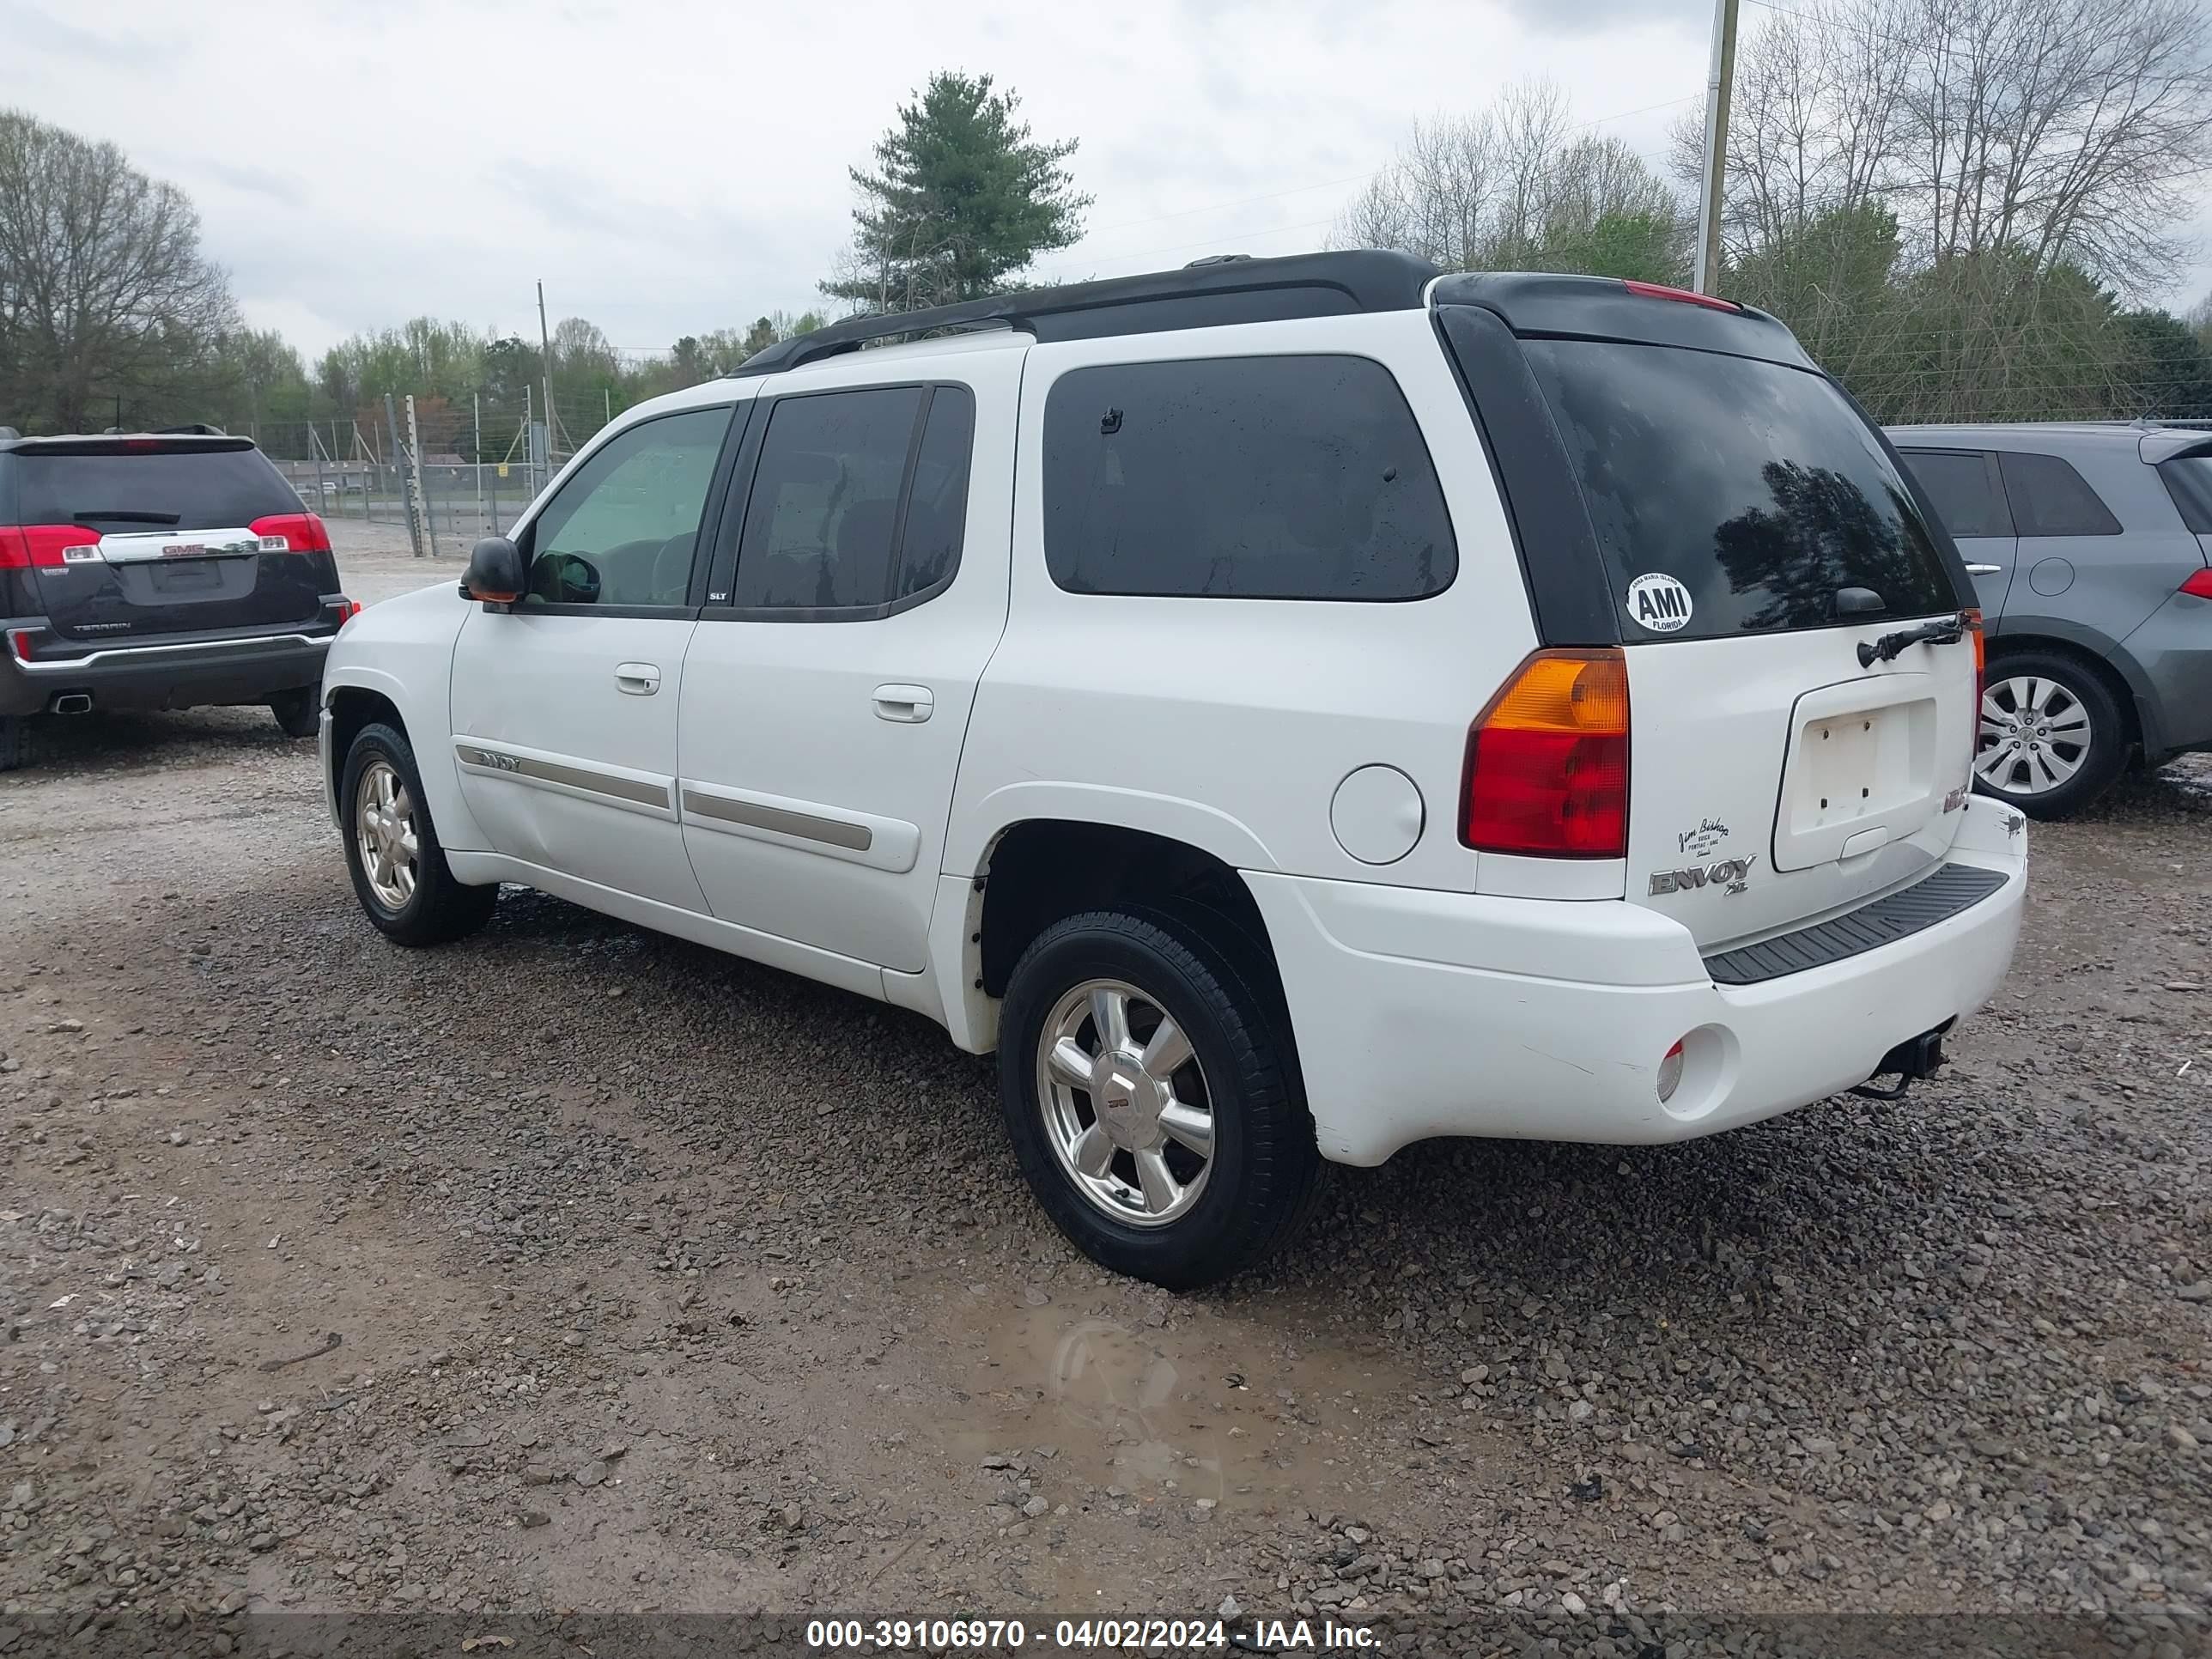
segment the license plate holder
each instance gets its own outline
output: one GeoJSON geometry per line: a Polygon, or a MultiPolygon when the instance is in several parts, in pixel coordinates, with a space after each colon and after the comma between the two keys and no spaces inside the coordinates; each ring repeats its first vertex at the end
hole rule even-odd
{"type": "Polygon", "coordinates": [[[1938,718],[1932,684],[1923,677],[1899,676],[1820,689],[1801,698],[1791,736],[1773,842],[1773,865],[1778,872],[1811,867],[1844,857],[1846,846],[1873,846],[1910,836],[1937,810],[1938,718]],[[1879,827],[1887,835],[1860,840],[1879,827]]]}
{"type": "Polygon", "coordinates": [[[222,586],[221,571],[213,560],[191,560],[170,562],[155,562],[149,566],[154,591],[165,594],[199,593],[219,590],[222,586]]]}
{"type": "Polygon", "coordinates": [[[1802,825],[1825,825],[1851,820],[1865,815],[1875,793],[1885,723],[1892,710],[1872,709],[1808,723],[1803,731],[1803,776],[1800,791],[1802,825]]]}

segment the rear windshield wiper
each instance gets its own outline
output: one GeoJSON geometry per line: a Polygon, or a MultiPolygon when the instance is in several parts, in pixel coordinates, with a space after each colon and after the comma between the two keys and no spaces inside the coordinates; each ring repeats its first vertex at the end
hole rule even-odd
{"type": "Polygon", "coordinates": [[[72,515],[72,522],[85,523],[96,520],[174,526],[180,522],[180,514],[124,510],[103,510],[100,511],[79,511],[72,515]]]}
{"type": "Polygon", "coordinates": [[[1856,649],[1863,668],[1869,667],[1877,660],[1892,661],[1907,647],[1918,643],[1940,644],[1955,643],[1964,636],[1967,622],[1963,615],[1936,618],[1911,629],[1882,635],[1874,641],[1860,641],[1856,649]]]}

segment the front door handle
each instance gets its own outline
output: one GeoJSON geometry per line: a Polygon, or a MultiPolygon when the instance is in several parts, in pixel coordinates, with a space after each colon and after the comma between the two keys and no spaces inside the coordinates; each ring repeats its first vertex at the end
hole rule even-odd
{"type": "Polygon", "coordinates": [[[896,723],[921,723],[927,720],[934,711],[933,694],[928,688],[915,684],[890,684],[877,686],[872,696],[873,707],[878,718],[896,723]]]}
{"type": "Polygon", "coordinates": [[[2004,568],[2001,565],[1987,563],[1969,563],[1965,566],[1966,573],[1972,576],[1991,575],[2002,573],[2004,568]]]}
{"type": "Polygon", "coordinates": [[[617,665],[614,672],[618,690],[626,695],[648,696],[657,694],[660,682],[660,670],[657,665],[640,662],[624,662],[617,665]]]}

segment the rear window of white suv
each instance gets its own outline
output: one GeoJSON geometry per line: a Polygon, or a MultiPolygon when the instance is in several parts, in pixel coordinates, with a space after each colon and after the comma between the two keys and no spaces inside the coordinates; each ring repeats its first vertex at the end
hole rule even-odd
{"type": "Polygon", "coordinates": [[[1418,425],[1390,372],[1366,357],[1316,355],[1218,358],[1079,368],[1062,374],[1047,396],[1042,453],[1045,556],[1054,580],[1066,591],[1097,594],[1370,601],[1419,599],[1443,590],[1456,574],[1456,550],[1440,485],[1418,425]]]}
{"type": "Polygon", "coordinates": [[[1872,429],[1830,381],[1802,368],[1710,351],[1589,339],[1534,338],[1522,346],[1552,410],[1583,493],[1631,638],[1709,638],[1838,625],[1834,596],[1846,586],[1872,590],[1883,608],[1844,618],[1851,623],[1941,614],[1959,606],[1949,574],[1914,499],[1872,429]],[[1687,593],[1688,618],[1680,622],[1677,594],[1656,629],[1644,627],[1632,596],[1652,589],[1645,577],[1669,578],[1687,593]]]}

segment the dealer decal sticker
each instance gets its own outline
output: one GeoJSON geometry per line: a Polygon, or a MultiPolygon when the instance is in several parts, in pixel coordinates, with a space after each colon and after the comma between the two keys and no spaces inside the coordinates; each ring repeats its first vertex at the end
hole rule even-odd
{"type": "Polygon", "coordinates": [[[1632,619],[1648,630],[1661,633],[1676,632],[1687,625],[1692,615],[1692,603],[1687,588],[1673,576],[1660,573],[1648,573],[1634,578],[1626,592],[1626,608],[1632,619]]]}

